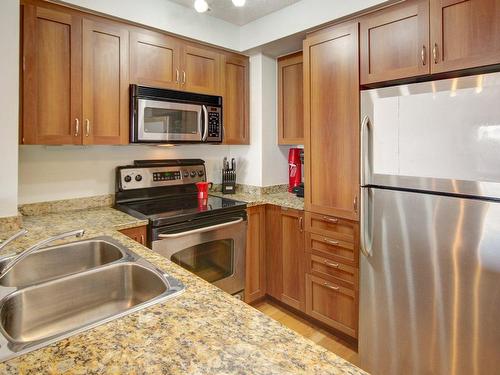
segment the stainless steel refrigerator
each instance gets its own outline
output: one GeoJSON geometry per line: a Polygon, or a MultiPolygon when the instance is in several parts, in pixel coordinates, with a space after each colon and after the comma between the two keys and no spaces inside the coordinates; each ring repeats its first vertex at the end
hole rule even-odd
{"type": "Polygon", "coordinates": [[[362,195],[361,206],[361,251],[359,353],[362,367],[375,375],[409,374],[500,374],[500,73],[362,91],[361,98],[361,167],[362,195]]]}

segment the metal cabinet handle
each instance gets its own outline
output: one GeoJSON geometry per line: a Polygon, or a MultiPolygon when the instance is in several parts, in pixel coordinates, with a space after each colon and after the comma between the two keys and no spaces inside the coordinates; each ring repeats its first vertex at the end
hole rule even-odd
{"type": "Polygon", "coordinates": [[[145,243],[145,239],[143,234],[141,234],[140,237],[140,242],[143,246],[145,243]]]}
{"type": "Polygon", "coordinates": [[[358,209],[358,196],[355,196],[353,200],[353,208],[355,213],[357,213],[358,209]]]}
{"type": "Polygon", "coordinates": [[[87,137],[89,137],[90,133],[90,121],[91,120],[87,119],[85,121],[86,126],[85,135],[87,137]]]}
{"type": "Polygon", "coordinates": [[[75,132],[74,136],[77,137],[79,136],[79,120],[77,117],[75,120],[75,132]]]}
{"type": "Polygon", "coordinates": [[[434,63],[437,64],[438,62],[438,47],[437,43],[434,43],[433,50],[432,49],[434,63]]]}
{"type": "Polygon", "coordinates": [[[183,71],[183,79],[181,84],[184,85],[186,82],[186,73],[187,72],[183,71]]]}
{"type": "Polygon", "coordinates": [[[334,223],[338,223],[338,219],[336,218],[325,216],[323,216],[323,220],[330,221],[328,222],[334,223]]]}
{"type": "Polygon", "coordinates": [[[303,226],[303,218],[301,215],[298,219],[299,227],[300,232],[303,232],[304,227],[303,226]]]}
{"type": "Polygon", "coordinates": [[[337,263],[333,263],[327,260],[324,260],[324,264],[328,266],[328,267],[337,268],[339,267],[339,264],[337,263]]]}
{"type": "Polygon", "coordinates": [[[179,69],[177,67],[176,72],[176,83],[179,83],[180,75],[179,69]]]}
{"type": "Polygon", "coordinates": [[[330,285],[329,283],[325,282],[324,281],[323,286],[324,286],[330,289],[335,290],[339,290],[340,288],[341,287],[330,285]]]}
{"type": "Polygon", "coordinates": [[[426,47],[427,46],[423,45],[421,51],[421,61],[423,66],[427,65],[426,64],[426,47]]]}
{"type": "Polygon", "coordinates": [[[323,237],[323,241],[333,245],[339,245],[339,241],[332,240],[325,237],[324,239],[323,237]]]}

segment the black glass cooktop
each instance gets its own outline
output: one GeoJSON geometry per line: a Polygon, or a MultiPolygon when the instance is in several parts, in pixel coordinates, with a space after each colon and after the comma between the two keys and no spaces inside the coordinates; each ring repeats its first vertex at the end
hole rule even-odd
{"type": "Polygon", "coordinates": [[[130,203],[124,203],[117,205],[117,208],[130,214],[135,217],[148,218],[153,226],[157,226],[164,225],[206,217],[225,214],[231,212],[246,209],[246,203],[221,197],[211,196],[204,200],[199,200],[196,195],[191,196],[181,196],[169,198],[162,198],[146,200],[130,203]]]}

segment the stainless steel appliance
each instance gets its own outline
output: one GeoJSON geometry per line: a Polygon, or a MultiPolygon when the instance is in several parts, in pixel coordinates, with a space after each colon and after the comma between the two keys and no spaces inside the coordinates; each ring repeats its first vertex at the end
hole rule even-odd
{"type": "Polygon", "coordinates": [[[360,316],[359,351],[362,367],[373,374],[498,374],[498,350],[500,343],[500,327],[498,320],[500,309],[500,205],[500,123],[500,73],[386,88],[362,92],[361,156],[362,168],[360,316]]]}
{"type": "Polygon", "coordinates": [[[218,143],[222,142],[223,121],[222,102],[222,97],[155,88],[135,85],[131,85],[130,91],[131,99],[130,103],[131,109],[131,143],[152,143],[209,142],[218,143]]]}
{"type": "Polygon", "coordinates": [[[133,165],[118,167],[116,176],[117,188],[116,196],[117,208],[136,217],[149,219],[148,244],[151,249],[211,283],[231,294],[237,294],[244,291],[245,269],[246,231],[247,224],[246,203],[220,197],[210,196],[206,199],[198,199],[195,182],[205,181],[205,167],[202,159],[185,160],[137,161],[133,165]]]}

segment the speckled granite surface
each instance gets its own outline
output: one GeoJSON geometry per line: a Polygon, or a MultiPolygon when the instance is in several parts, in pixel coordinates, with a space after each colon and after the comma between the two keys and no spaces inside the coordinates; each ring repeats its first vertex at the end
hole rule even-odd
{"type": "Polygon", "coordinates": [[[18,230],[22,225],[22,217],[20,214],[16,216],[6,217],[4,217],[0,218],[0,233],[7,231],[9,231],[18,230]]]}
{"type": "Polygon", "coordinates": [[[288,192],[268,193],[259,194],[245,193],[241,193],[231,194],[225,195],[220,192],[210,192],[211,195],[219,196],[224,197],[231,199],[243,201],[248,203],[248,206],[252,206],[264,204],[272,204],[284,207],[302,210],[304,209],[304,199],[300,198],[295,195],[288,192]]]}
{"type": "Polygon", "coordinates": [[[11,253],[51,234],[81,227],[87,229],[86,238],[104,235],[112,236],[138,254],[186,284],[186,292],[176,298],[119,319],[38,350],[0,364],[0,374],[215,374],[365,374],[361,370],[330,352],[302,337],[244,303],[239,301],[116,231],[114,229],[143,224],[132,217],[109,208],[29,217],[23,225],[30,231],[29,235],[6,249],[4,253],[11,253]]]}
{"type": "Polygon", "coordinates": [[[87,209],[109,207],[113,206],[114,202],[114,195],[108,194],[109,195],[104,195],[79,198],[35,203],[20,205],[18,209],[21,214],[25,216],[43,215],[45,214],[87,209]]]}

